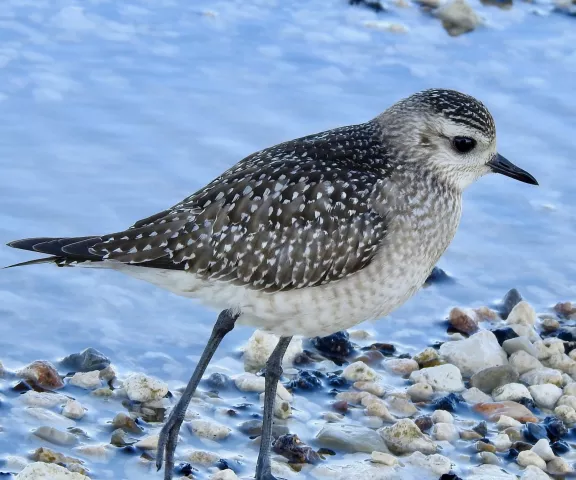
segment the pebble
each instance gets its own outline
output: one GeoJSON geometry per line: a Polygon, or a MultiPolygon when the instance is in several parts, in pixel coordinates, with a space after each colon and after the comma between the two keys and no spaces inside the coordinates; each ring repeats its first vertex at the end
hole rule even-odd
{"type": "Polygon", "coordinates": [[[107,463],[114,455],[117,449],[113,449],[109,444],[96,444],[94,445],[82,445],[74,448],[74,452],[75,452],[81,456],[88,457],[94,462],[107,463]]]}
{"type": "Polygon", "coordinates": [[[486,452],[480,452],[479,455],[480,461],[484,464],[499,465],[500,461],[499,457],[494,454],[495,453],[484,451],[486,452]]]}
{"type": "Polygon", "coordinates": [[[417,413],[418,413],[418,409],[411,401],[407,393],[401,392],[396,392],[391,394],[386,397],[386,403],[392,414],[396,415],[398,417],[410,417],[417,413]]]}
{"type": "Polygon", "coordinates": [[[462,397],[459,394],[451,393],[447,395],[436,399],[432,402],[431,406],[435,409],[439,411],[443,411],[452,412],[456,410],[459,403],[463,401],[462,397]]]}
{"type": "Polygon", "coordinates": [[[414,383],[428,383],[435,391],[454,392],[459,392],[465,389],[460,371],[455,365],[448,364],[447,364],[426,368],[413,372],[410,376],[410,380],[414,383]]]}
{"type": "Polygon", "coordinates": [[[382,428],[378,431],[386,443],[392,453],[401,454],[419,451],[426,454],[436,453],[437,447],[434,443],[428,436],[423,434],[416,424],[411,419],[402,419],[391,426],[382,428]]]}
{"type": "Polygon", "coordinates": [[[143,450],[157,450],[159,438],[159,435],[151,435],[145,437],[136,443],[135,442],[135,447],[139,448],[143,450]]]}
{"type": "Polygon", "coordinates": [[[84,475],[79,473],[71,472],[67,469],[58,465],[51,463],[35,462],[27,466],[16,476],[16,480],[90,480],[90,477],[84,475]]]}
{"type": "Polygon", "coordinates": [[[507,322],[509,325],[516,324],[526,325],[532,327],[535,325],[537,316],[535,311],[533,307],[527,302],[522,300],[515,305],[507,318],[507,322]]]}
{"type": "Polygon", "coordinates": [[[506,433],[500,433],[491,439],[491,440],[497,451],[500,452],[506,451],[511,447],[512,443],[512,442],[509,437],[506,433]]]}
{"type": "Polygon", "coordinates": [[[454,365],[460,370],[463,376],[471,376],[480,371],[490,367],[503,365],[507,365],[507,356],[492,332],[483,330],[464,340],[444,343],[439,350],[441,356],[445,361],[454,365]]]}
{"type": "Polygon", "coordinates": [[[411,359],[391,359],[384,362],[384,366],[385,370],[391,373],[398,375],[408,375],[415,371],[419,369],[419,364],[415,360],[411,359]]]}
{"type": "Polygon", "coordinates": [[[493,444],[480,440],[481,441],[477,441],[474,445],[476,450],[482,452],[489,452],[494,453],[496,450],[493,444]]]}
{"type": "Polygon", "coordinates": [[[557,406],[563,405],[567,405],[571,407],[576,410],[576,396],[568,395],[563,395],[558,401],[557,406]]]}
{"type": "Polygon", "coordinates": [[[547,439],[547,431],[544,425],[537,423],[528,422],[525,425],[523,432],[525,438],[530,442],[534,443],[542,439],[547,439]]]}
{"type": "Polygon", "coordinates": [[[481,403],[474,405],[473,409],[491,420],[498,420],[501,415],[505,415],[523,423],[528,422],[536,422],[539,420],[526,407],[516,402],[510,401],[502,401],[504,402],[481,403]]]}
{"type": "Polygon", "coordinates": [[[574,425],[576,422],[576,411],[571,407],[567,405],[559,405],[554,410],[554,414],[561,420],[565,423],[570,426],[574,425]]]}
{"type": "Polygon", "coordinates": [[[499,311],[503,319],[507,319],[509,315],[513,309],[519,302],[523,301],[522,296],[517,289],[513,288],[506,293],[502,301],[500,306],[499,311]]]}
{"type": "MultiPolygon", "coordinates": [[[[277,335],[260,330],[256,330],[252,335],[243,349],[244,370],[248,371],[255,372],[265,367],[267,361],[277,344],[279,339],[277,335]]],[[[292,367],[296,358],[300,356],[303,352],[302,337],[293,337],[284,355],[282,364],[284,368],[292,367]]]]}
{"type": "Polygon", "coordinates": [[[528,371],[520,376],[520,381],[526,384],[531,385],[545,384],[548,383],[553,384],[557,386],[562,386],[563,382],[562,374],[557,370],[549,368],[544,367],[528,371]]]}
{"type": "Polygon", "coordinates": [[[561,438],[567,434],[568,430],[566,426],[562,420],[553,416],[549,416],[544,419],[543,424],[547,430],[548,436],[550,440],[555,441],[561,438]]]}
{"type": "Polygon", "coordinates": [[[114,379],[117,375],[115,369],[110,365],[105,368],[101,370],[100,371],[100,377],[103,381],[108,382],[114,379]]]}
{"type": "Polygon", "coordinates": [[[509,365],[516,369],[520,375],[532,370],[543,368],[542,364],[536,357],[531,355],[527,351],[521,350],[510,355],[509,361],[509,365]]]}
{"type": "Polygon", "coordinates": [[[564,342],[558,338],[545,338],[547,339],[535,341],[533,344],[538,351],[538,360],[544,360],[555,354],[565,352],[564,342]]]}
{"type": "Polygon", "coordinates": [[[557,457],[552,460],[548,462],[546,468],[548,472],[552,475],[561,475],[575,472],[574,471],[574,468],[561,458],[557,457]]]}
{"type": "MultiPolygon", "coordinates": [[[[374,416],[387,421],[395,421],[396,419],[388,409],[388,406],[380,399],[376,397],[366,397],[362,400],[362,404],[366,407],[365,410],[366,415],[370,416],[374,416]]],[[[394,403],[390,403],[392,408],[397,407],[394,403]]],[[[408,413],[407,417],[414,412],[412,411],[408,413]]],[[[400,413],[398,408],[396,408],[396,412],[400,413]]]]}
{"type": "Polygon", "coordinates": [[[563,372],[569,373],[573,372],[576,366],[576,362],[574,360],[564,353],[560,353],[551,355],[548,359],[544,361],[545,365],[553,369],[559,370],[563,372]]]}
{"type": "Polygon", "coordinates": [[[102,370],[108,367],[111,363],[109,358],[99,351],[90,347],[79,353],[73,354],[66,357],[60,362],[61,366],[68,369],[73,372],[89,372],[95,370],[102,370]]]}
{"type": "Polygon", "coordinates": [[[546,462],[547,462],[555,458],[555,455],[549,443],[548,439],[543,438],[537,441],[531,450],[535,453],[546,462]]]}
{"type": "Polygon", "coordinates": [[[210,466],[215,464],[219,461],[221,457],[215,453],[199,450],[187,452],[184,456],[184,458],[192,463],[199,465],[206,466],[210,466]]]}
{"type": "Polygon", "coordinates": [[[286,434],[277,438],[272,445],[272,451],[283,456],[288,459],[289,462],[298,464],[309,463],[313,464],[318,463],[321,459],[320,455],[309,446],[304,444],[296,434],[286,434]]]}
{"type": "Polygon", "coordinates": [[[512,367],[508,365],[501,365],[499,366],[489,367],[474,374],[470,379],[470,383],[472,387],[475,387],[488,394],[498,387],[508,384],[517,382],[519,377],[518,372],[512,367]]]}
{"type": "Polygon", "coordinates": [[[18,370],[15,372],[17,376],[26,380],[34,383],[40,387],[51,390],[63,388],[64,384],[56,369],[50,362],[44,361],[36,361],[23,368],[18,370]]]}
{"type": "Polygon", "coordinates": [[[346,367],[342,373],[342,377],[351,382],[362,381],[372,381],[379,380],[379,375],[370,367],[363,362],[357,361],[346,367]]]}
{"type": "Polygon", "coordinates": [[[479,18],[471,6],[464,0],[455,0],[441,7],[436,11],[436,15],[442,22],[443,26],[450,36],[457,36],[472,31],[481,23],[479,18]]]}
{"type": "Polygon", "coordinates": [[[40,421],[40,423],[45,423],[54,425],[61,426],[65,428],[71,427],[75,425],[74,421],[61,415],[47,409],[38,407],[29,407],[24,410],[27,414],[40,421]]]}
{"type": "Polygon", "coordinates": [[[75,420],[80,419],[84,416],[86,411],[82,404],[75,400],[69,399],[64,406],[62,411],[62,415],[71,419],[75,420]]]}
{"type": "Polygon", "coordinates": [[[68,397],[64,395],[56,393],[48,392],[38,392],[30,390],[23,394],[18,397],[23,403],[29,406],[36,407],[40,407],[49,408],[57,406],[64,404],[68,401],[68,397]]]}
{"type": "Polygon", "coordinates": [[[452,327],[458,331],[468,334],[472,334],[478,332],[478,322],[476,316],[473,311],[466,310],[456,307],[450,311],[449,315],[448,320],[452,327]]]}
{"type": "Polygon", "coordinates": [[[500,466],[487,464],[484,464],[477,467],[471,468],[469,475],[466,476],[466,480],[517,480],[516,475],[510,474],[502,470],[500,466]]]}
{"type": "Polygon", "coordinates": [[[514,330],[509,327],[502,327],[504,328],[500,328],[492,330],[493,333],[496,337],[500,345],[502,345],[504,341],[505,341],[512,338],[516,338],[519,336],[518,335],[514,330]]]}
{"type": "Polygon", "coordinates": [[[238,478],[236,474],[233,470],[229,469],[225,469],[217,472],[216,472],[210,476],[210,480],[237,480],[238,478]]]}
{"type": "Polygon", "coordinates": [[[353,384],[354,388],[359,389],[357,390],[365,391],[379,397],[385,396],[386,390],[384,386],[378,383],[370,381],[358,381],[353,384]]]}
{"type": "Polygon", "coordinates": [[[568,384],[564,387],[563,392],[564,395],[569,395],[576,396],[576,383],[572,383],[568,384]]]}
{"type": "Polygon", "coordinates": [[[345,331],[340,331],[330,335],[322,337],[314,337],[311,341],[315,348],[321,352],[334,356],[345,357],[349,356],[354,350],[352,345],[349,340],[349,334],[345,331]]]}
{"type": "Polygon", "coordinates": [[[91,390],[98,388],[102,386],[102,382],[100,378],[100,373],[98,370],[94,370],[90,372],[81,372],[75,373],[69,381],[69,384],[75,386],[86,389],[91,390]]]}
{"type": "Polygon", "coordinates": [[[422,367],[429,366],[429,364],[439,361],[439,355],[436,349],[432,348],[433,347],[429,347],[417,354],[412,358],[422,367]]]}
{"type": "Polygon", "coordinates": [[[530,464],[522,473],[520,480],[550,480],[550,477],[539,468],[530,464]]]}
{"type": "Polygon", "coordinates": [[[554,311],[555,311],[561,316],[565,318],[572,318],[576,313],[576,305],[573,305],[571,301],[570,303],[569,301],[567,302],[561,302],[557,303],[554,307],[554,311]]]}
{"type": "MultiPolygon", "coordinates": [[[[402,462],[407,466],[423,470],[428,474],[427,477],[442,477],[450,472],[452,465],[452,463],[450,459],[442,455],[436,454],[426,455],[418,451],[416,451],[410,455],[402,458],[402,462]]],[[[395,479],[399,477],[396,472],[396,476],[391,478],[395,479]]]]}
{"type": "Polygon", "coordinates": [[[168,388],[167,384],[160,380],[150,376],[140,373],[135,373],[128,376],[124,381],[124,388],[129,399],[133,401],[137,401],[143,403],[162,399],[168,392],[168,388]]]}
{"type": "Polygon", "coordinates": [[[191,432],[198,437],[205,438],[217,441],[228,437],[232,430],[226,426],[213,421],[203,420],[191,420],[188,425],[191,432]]]}
{"type": "Polygon", "coordinates": [[[377,463],[389,466],[393,466],[398,465],[399,462],[396,456],[387,453],[376,451],[371,452],[371,460],[373,463],[377,463]]]}
{"type": "Polygon", "coordinates": [[[518,401],[524,398],[532,399],[532,398],[528,389],[525,385],[518,383],[509,383],[509,384],[498,387],[493,390],[492,395],[493,398],[496,402],[509,400],[514,401],[518,401]]]}
{"type": "MultiPolygon", "coordinates": [[[[265,389],[265,378],[251,373],[244,373],[235,377],[234,381],[236,386],[240,391],[249,392],[263,393],[265,389]]],[[[286,401],[292,401],[293,397],[279,381],[277,388],[277,396],[286,401]]]]}
{"type": "Polygon", "coordinates": [[[431,435],[435,440],[440,441],[447,441],[451,443],[459,439],[460,435],[458,429],[454,424],[450,423],[445,423],[439,422],[434,424],[431,430],[431,435]]]}
{"type": "Polygon", "coordinates": [[[491,402],[492,400],[491,396],[483,392],[475,386],[466,390],[461,394],[463,399],[468,403],[473,405],[477,403],[484,403],[491,402]]]}
{"type": "Polygon", "coordinates": [[[496,425],[499,430],[504,430],[512,428],[517,428],[522,426],[522,423],[515,419],[509,416],[502,414],[499,418],[496,425]]]}
{"type": "Polygon", "coordinates": [[[413,402],[425,402],[431,399],[434,394],[433,388],[427,383],[420,382],[414,384],[409,387],[406,391],[410,397],[413,402]]]}
{"type": "Polygon", "coordinates": [[[75,463],[80,464],[84,463],[80,460],[72,457],[68,457],[60,453],[45,447],[40,447],[34,451],[31,458],[35,461],[47,463],[54,463],[66,465],[74,464],[75,463]]]}
{"type": "Polygon", "coordinates": [[[546,470],[546,462],[541,458],[537,454],[530,450],[524,450],[526,451],[521,451],[518,455],[517,459],[517,463],[521,466],[526,467],[530,465],[534,465],[542,470],[546,470]]]}
{"type": "Polygon", "coordinates": [[[316,436],[316,440],[318,444],[324,447],[330,448],[352,453],[360,452],[371,453],[374,451],[383,452],[389,452],[384,440],[377,432],[369,428],[357,425],[343,424],[329,424],[324,426],[316,436]]]}
{"type": "MultiPolygon", "coordinates": [[[[238,430],[243,433],[249,436],[260,436],[262,433],[262,427],[263,423],[262,420],[256,419],[248,420],[242,423],[238,426],[238,430]]],[[[275,422],[274,421],[272,429],[272,436],[277,437],[289,433],[289,429],[286,425],[282,425],[275,422]]]]}
{"type": "Polygon", "coordinates": [[[131,433],[138,434],[142,433],[142,429],[131,416],[125,413],[121,412],[116,415],[112,421],[112,425],[115,429],[119,428],[127,432],[131,433]]]}
{"type": "Polygon", "coordinates": [[[538,351],[533,345],[528,338],[522,336],[507,340],[503,342],[502,347],[507,354],[511,355],[516,352],[520,351],[524,351],[534,357],[537,357],[538,351]]]}
{"type": "Polygon", "coordinates": [[[541,323],[541,327],[544,331],[549,332],[553,332],[559,329],[560,325],[559,321],[555,318],[550,316],[547,316],[542,319],[541,323]]]}

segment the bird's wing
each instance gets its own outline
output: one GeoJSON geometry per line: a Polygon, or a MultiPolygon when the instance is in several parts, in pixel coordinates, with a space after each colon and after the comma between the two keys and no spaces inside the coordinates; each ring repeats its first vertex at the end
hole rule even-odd
{"type": "Polygon", "coordinates": [[[102,237],[102,241],[89,247],[90,253],[121,262],[154,267],[183,269],[208,279],[227,281],[256,289],[271,291],[286,290],[329,283],[359,271],[370,263],[387,232],[388,219],[382,209],[375,210],[372,205],[375,188],[384,173],[382,163],[372,162],[381,147],[368,128],[353,127],[332,131],[330,135],[319,134],[284,143],[249,156],[201,190],[170,209],[136,223],[126,231],[102,237]]]}

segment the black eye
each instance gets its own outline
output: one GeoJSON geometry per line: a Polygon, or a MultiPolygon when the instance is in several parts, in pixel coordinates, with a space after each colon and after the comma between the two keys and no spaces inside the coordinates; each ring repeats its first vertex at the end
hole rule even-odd
{"type": "Polygon", "coordinates": [[[458,152],[463,153],[468,153],[476,146],[476,142],[473,138],[461,136],[458,136],[453,139],[452,143],[454,147],[458,152]]]}

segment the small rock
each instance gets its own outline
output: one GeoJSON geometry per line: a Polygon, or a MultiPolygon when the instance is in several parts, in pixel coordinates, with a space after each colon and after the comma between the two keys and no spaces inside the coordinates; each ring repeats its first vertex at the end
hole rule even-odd
{"type": "Polygon", "coordinates": [[[407,389],[407,392],[413,402],[425,402],[432,398],[434,392],[433,388],[429,384],[420,382],[412,385],[407,389]]]}
{"type": "Polygon", "coordinates": [[[373,463],[377,463],[389,466],[393,466],[398,465],[398,459],[394,456],[388,453],[373,451],[371,454],[371,460],[373,463]]]}
{"type": "Polygon", "coordinates": [[[428,286],[434,284],[450,282],[451,278],[444,270],[439,267],[435,266],[427,278],[425,282],[424,286],[428,286]]]}
{"type": "Polygon", "coordinates": [[[113,457],[115,453],[115,449],[111,448],[109,444],[97,444],[93,445],[85,445],[79,446],[74,448],[74,451],[80,455],[85,457],[89,457],[92,461],[97,462],[106,463],[113,457]]]}
{"type": "Polygon", "coordinates": [[[554,311],[558,313],[562,317],[570,319],[573,318],[576,313],[576,306],[571,303],[573,302],[560,302],[554,306],[554,311]]]}
{"type": "Polygon", "coordinates": [[[79,473],[71,472],[65,468],[55,464],[51,463],[36,462],[27,466],[16,476],[16,480],[90,480],[90,477],[84,475],[79,473]]]}
{"type": "Polygon", "coordinates": [[[463,398],[466,402],[471,404],[492,402],[491,396],[483,392],[475,386],[471,388],[466,390],[461,394],[463,398]]]}
{"type": "Polygon", "coordinates": [[[494,453],[485,451],[479,453],[479,454],[480,459],[483,464],[500,465],[500,460],[494,453]]]}
{"type": "Polygon", "coordinates": [[[44,361],[36,361],[21,369],[16,371],[17,376],[26,380],[32,382],[42,388],[53,390],[62,388],[64,384],[61,378],[55,368],[50,362],[44,361]]]}
{"type": "Polygon", "coordinates": [[[568,429],[567,428],[561,419],[550,416],[544,419],[543,424],[547,430],[548,436],[552,442],[560,439],[568,433],[568,429]]]}
{"type": "Polygon", "coordinates": [[[466,476],[466,480],[517,480],[516,475],[510,474],[504,471],[501,467],[496,465],[485,464],[477,467],[472,468],[469,473],[470,474],[466,476]]]}
{"type": "Polygon", "coordinates": [[[217,372],[213,372],[206,380],[206,384],[212,388],[218,391],[225,389],[230,384],[230,379],[227,375],[217,372]]]}
{"type": "Polygon", "coordinates": [[[316,337],[312,339],[312,343],[316,349],[323,353],[338,357],[347,357],[354,351],[353,347],[349,340],[349,334],[345,331],[340,331],[324,337],[316,337]]]}
{"type": "Polygon", "coordinates": [[[517,338],[510,339],[503,342],[502,347],[509,356],[516,352],[520,351],[524,351],[532,356],[536,358],[538,355],[538,351],[529,340],[525,337],[515,337],[517,338]]]}
{"type": "Polygon", "coordinates": [[[520,375],[521,375],[531,370],[539,369],[543,368],[542,363],[536,358],[524,350],[520,350],[510,355],[509,362],[510,366],[516,369],[520,375]]]}
{"type": "Polygon", "coordinates": [[[542,439],[547,439],[547,432],[545,426],[537,423],[528,422],[525,426],[523,431],[525,439],[534,443],[542,439]]]}
{"type": "Polygon", "coordinates": [[[496,402],[509,400],[514,401],[518,401],[524,398],[532,398],[528,389],[525,385],[517,383],[509,383],[509,384],[498,387],[493,390],[492,395],[493,398],[496,402]]]}
{"type": "Polygon", "coordinates": [[[387,452],[386,444],[380,435],[372,429],[361,426],[346,424],[328,424],[323,427],[316,437],[316,441],[321,446],[352,453],[360,452],[369,453],[374,451],[387,452]]]}
{"type": "Polygon", "coordinates": [[[433,422],[431,416],[427,415],[422,415],[414,419],[415,423],[418,427],[423,433],[428,430],[432,428],[433,424],[433,422]]]}
{"type": "Polygon", "coordinates": [[[478,332],[478,322],[473,312],[468,312],[456,307],[450,311],[448,319],[453,328],[460,332],[468,334],[472,334],[478,332]]]}
{"type": "Polygon", "coordinates": [[[440,441],[447,441],[451,443],[459,439],[459,432],[456,426],[451,423],[445,423],[439,422],[432,426],[431,435],[435,440],[440,441]]]}
{"type": "Polygon", "coordinates": [[[545,338],[547,339],[535,341],[533,344],[538,351],[538,360],[544,360],[555,354],[561,353],[565,353],[564,341],[558,338],[545,338]]]}
{"type": "Polygon", "coordinates": [[[55,428],[46,426],[41,426],[34,431],[34,435],[44,440],[54,444],[64,446],[68,446],[76,444],[78,440],[76,436],[70,433],[61,431],[55,428]]]}
{"type": "Polygon", "coordinates": [[[373,369],[361,361],[357,361],[347,366],[342,373],[342,376],[347,380],[352,382],[361,381],[372,381],[377,380],[380,378],[373,369]]]}
{"type": "Polygon", "coordinates": [[[95,370],[102,370],[106,368],[110,365],[110,360],[104,354],[93,348],[89,347],[81,352],[65,357],[60,363],[63,367],[75,372],[89,372],[95,370]]]}
{"type": "Polygon", "coordinates": [[[288,459],[289,462],[301,464],[306,463],[314,464],[319,462],[321,459],[320,455],[310,447],[306,445],[294,434],[287,434],[279,437],[273,442],[272,451],[283,456],[288,459]]]}
{"type": "MultiPolygon", "coordinates": [[[[256,375],[252,373],[244,373],[237,376],[234,380],[236,387],[241,391],[263,393],[265,389],[265,378],[256,375]]],[[[282,399],[290,402],[293,398],[292,396],[281,383],[278,383],[277,390],[277,396],[282,399]]]]}
{"type": "Polygon", "coordinates": [[[383,397],[385,395],[386,391],[384,386],[378,383],[374,382],[359,381],[353,384],[354,388],[359,390],[368,392],[379,397],[383,397]]]}
{"type": "Polygon", "coordinates": [[[80,464],[84,463],[81,460],[66,456],[60,453],[45,447],[41,447],[36,449],[32,455],[32,460],[40,462],[49,463],[55,463],[65,465],[73,464],[75,463],[80,464]]]}
{"type": "Polygon", "coordinates": [[[143,450],[157,450],[158,447],[159,435],[152,435],[145,437],[139,441],[134,446],[143,450]]]}
{"type": "Polygon", "coordinates": [[[417,451],[427,454],[431,454],[436,452],[437,448],[433,441],[427,436],[423,434],[416,424],[411,419],[402,419],[391,426],[382,428],[378,431],[386,443],[389,449],[394,453],[398,454],[409,453],[417,451]]]}
{"type": "Polygon", "coordinates": [[[412,358],[422,367],[431,366],[430,364],[434,363],[439,361],[439,356],[438,351],[431,347],[429,347],[417,354],[412,358]]]}
{"type": "Polygon", "coordinates": [[[526,467],[530,465],[534,465],[542,470],[546,470],[546,464],[544,460],[537,455],[537,454],[530,450],[526,450],[519,453],[517,459],[517,463],[521,466],[526,467]]]}
{"type": "Polygon", "coordinates": [[[433,367],[426,368],[413,372],[410,376],[410,380],[414,383],[428,383],[435,391],[454,392],[459,392],[465,389],[462,381],[462,377],[460,371],[456,366],[448,364],[433,367]]]}
{"type": "Polygon", "coordinates": [[[526,384],[531,385],[547,384],[548,383],[553,384],[558,386],[562,386],[563,381],[562,374],[558,370],[547,368],[541,368],[537,369],[531,370],[525,373],[520,376],[520,381],[526,384]]]}
{"type": "Polygon", "coordinates": [[[546,468],[547,472],[553,475],[562,475],[567,474],[575,472],[574,471],[573,467],[569,465],[566,461],[559,457],[557,457],[552,460],[548,462],[546,468]]]}
{"type": "Polygon", "coordinates": [[[312,372],[304,370],[300,370],[296,376],[289,384],[289,388],[296,390],[316,390],[322,388],[322,382],[319,377],[312,372]]]}
{"type": "Polygon", "coordinates": [[[536,313],[534,309],[527,301],[521,301],[515,305],[507,318],[507,322],[509,325],[518,324],[534,327],[536,320],[536,313]]]}
{"type": "Polygon", "coordinates": [[[131,439],[129,439],[127,434],[123,429],[118,428],[112,432],[110,444],[117,447],[124,447],[132,445],[138,441],[131,439]]]}
{"type": "Polygon", "coordinates": [[[444,343],[440,348],[440,354],[443,359],[449,363],[453,364],[460,369],[462,375],[467,376],[471,376],[480,371],[490,367],[503,365],[507,365],[507,356],[492,332],[484,330],[473,335],[465,340],[444,343]]]}
{"type": "MultiPolygon", "coordinates": [[[[406,457],[402,457],[402,462],[409,468],[416,468],[420,470],[424,470],[429,476],[433,475],[433,476],[442,478],[450,472],[452,465],[452,463],[450,459],[444,456],[438,454],[426,455],[418,451],[416,451],[406,457]]],[[[378,476],[376,475],[368,478],[374,478],[378,476]]],[[[394,479],[399,477],[390,477],[394,479]]]]}
{"type": "Polygon", "coordinates": [[[49,408],[57,406],[64,404],[68,401],[68,397],[64,395],[56,393],[48,392],[38,392],[31,390],[29,390],[18,397],[23,403],[29,406],[34,407],[40,407],[49,408]]]}
{"type": "Polygon", "coordinates": [[[571,407],[567,405],[559,405],[554,410],[554,414],[561,420],[565,423],[570,426],[576,424],[576,411],[571,407]]]}
{"type": "Polygon", "coordinates": [[[62,415],[71,419],[81,419],[85,414],[85,410],[83,406],[79,402],[75,400],[69,399],[63,408],[62,415]]]}
{"type": "Polygon", "coordinates": [[[384,367],[386,371],[399,375],[408,375],[415,371],[419,369],[419,365],[415,360],[411,359],[391,359],[384,362],[384,367]]]}
{"type": "Polygon", "coordinates": [[[455,0],[443,6],[436,12],[436,16],[441,19],[443,26],[450,36],[457,36],[472,31],[481,23],[479,18],[470,5],[463,0],[455,0]]]}
{"type": "Polygon", "coordinates": [[[128,397],[131,400],[145,403],[162,399],[168,392],[168,386],[163,382],[158,379],[140,373],[136,373],[128,376],[124,381],[124,388],[128,397]]]}
{"type": "Polygon", "coordinates": [[[550,477],[539,468],[530,464],[522,473],[520,480],[550,480],[550,477]]]}
{"type": "Polygon", "coordinates": [[[575,370],[576,366],[576,362],[571,358],[567,355],[563,353],[559,353],[550,356],[545,362],[548,367],[562,371],[562,372],[571,373],[575,370]]]}
{"type": "Polygon", "coordinates": [[[482,421],[477,424],[477,425],[473,427],[473,430],[480,434],[483,437],[487,437],[488,433],[488,429],[486,421],[482,421]]]}
{"type": "MultiPolygon", "coordinates": [[[[277,335],[259,330],[256,330],[251,336],[243,350],[244,367],[246,371],[255,372],[265,367],[268,359],[278,343],[279,337],[277,335]]],[[[300,356],[303,352],[302,339],[299,337],[293,337],[284,355],[282,364],[284,368],[292,367],[296,358],[300,356]]]]}
{"type": "Polygon", "coordinates": [[[91,390],[101,387],[100,371],[94,370],[90,372],[81,372],[75,373],[69,381],[70,385],[71,385],[86,389],[91,390]]]}
{"type": "Polygon", "coordinates": [[[512,443],[508,435],[504,433],[500,433],[493,438],[492,437],[492,442],[498,452],[503,452],[509,450],[512,444],[512,443]]]}
{"type": "Polygon", "coordinates": [[[475,449],[480,452],[489,452],[494,453],[496,450],[494,445],[485,441],[477,441],[475,444],[475,449]]]}
{"type": "Polygon", "coordinates": [[[516,338],[519,336],[518,335],[514,330],[509,327],[503,327],[505,328],[501,328],[493,330],[492,331],[500,345],[502,345],[504,341],[505,341],[512,338],[516,338]]]}
{"type": "Polygon", "coordinates": [[[514,429],[522,426],[522,424],[517,420],[507,415],[502,414],[497,421],[497,428],[500,430],[506,430],[512,428],[514,429]]]}
{"type": "Polygon", "coordinates": [[[491,420],[496,421],[500,418],[501,415],[506,415],[523,423],[528,422],[538,422],[537,418],[524,406],[516,402],[508,401],[502,401],[504,402],[482,403],[474,405],[473,409],[491,420]]]}
{"type": "Polygon", "coordinates": [[[100,371],[100,377],[103,381],[108,382],[112,381],[117,376],[115,371],[114,368],[110,365],[105,368],[101,370],[100,371]]]}
{"type": "Polygon", "coordinates": [[[471,386],[477,388],[486,393],[489,393],[498,387],[508,384],[517,382],[519,377],[518,372],[512,367],[508,365],[501,365],[484,369],[472,375],[470,382],[471,386]]]}
{"type": "Polygon", "coordinates": [[[563,405],[567,405],[571,407],[576,410],[576,398],[575,396],[567,395],[563,395],[558,401],[557,406],[563,405]]]}
{"type": "MultiPolygon", "coordinates": [[[[263,423],[262,420],[255,419],[246,421],[238,426],[239,431],[251,437],[256,436],[260,436],[262,433],[262,427],[263,423]]],[[[274,422],[272,429],[272,437],[278,437],[290,433],[288,427],[274,422]]]]}
{"type": "Polygon", "coordinates": [[[189,452],[183,457],[187,460],[194,464],[198,465],[207,466],[211,466],[217,463],[220,458],[220,456],[214,453],[203,451],[198,450],[196,451],[189,452]]]}
{"type": "Polygon", "coordinates": [[[386,398],[386,400],[388,407],[392,413],[398,417],[410,417],[419,412],[414,404],[410,400],[409,396],[404,393],[396,392],[389,394],[386,398]]]}
{"type": "Polygon", "coordinates": [[[503,319],[507,319],[514,307],[523,300],[522,296],[517,289],[513,288],[506,293],[502,301],[500,306],[499,311],[503,319]]]}
{"type": "Polygon", "coordinates": [[[563,389],[563,394],[566,395],[576,396],[576,383],[571,383],[566,385],[565,385],[563,389]]]}
{"type": "Polygon", "coordinates": [[[560,328],[560,324],[558,320],[553,317],[547,316],[542,319],[541,324],[541,328],[546,332],[553,332],[559,329],[560,328]]]}
{"type": "Polygon", "coordinates": [[[432,403],[432,407],[440,411],[444,410],[448,412],[452,412],[456,411],[458,404],[464,400],[459,394],[451,393],[447,395],[436,399],[432,403]]]}
{"type": "Polygon", "coordinates": [[[236,474],[233,470],[229,469],[225,469],[219,471],[215,473],[210,476],[210,480],[237,480],[238,478],[236,474]]]}
{"type": "Polygon", "coordinates": [[[112,426],[116,429],[121,429],[127,432],[131,433],[138,434],[142,433],[142,429],[136,422],[133,418],[125,413],[122,412],[117,414],[114,418],[112,422],[112,426]]]}
{"type": "Polygon", "coordinates": [[[538,440],[532,448],[532,451],[536,454],[546,462],[547,462],[555,458],[555,455],[547,439],[542,439],[538,440]]]}
{"type": "Polygon", "coordinates": [[[226,426],[220,424],[213,421],[201,420],[193,420],[188,424],[189,428],[193,434],[199,437],[214,440],[216,441],[221,440],[229,436],[232,430],[226,426]]]}

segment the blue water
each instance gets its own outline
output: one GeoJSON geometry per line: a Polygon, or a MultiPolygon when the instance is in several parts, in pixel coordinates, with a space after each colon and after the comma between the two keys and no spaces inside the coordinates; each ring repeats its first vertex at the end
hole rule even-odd
{"type": "MultiPolygon", "coordinates": [[[[537,188],[494,175],[483,179],[467,191],[461,230],[439,264],[455,278],[457,283],[425,289],[387,319],[367,325],[380,341],[395,341],[410,353],[445,335],[439,323],[453,305],[477,306],[493,302],[514,286],[542,312],[558,301],[576,298],[575,160],[576,86],[576,19],[551,11],[548,3],[518,3],[509,11],[471,3],[485,19],[485,27],[457,38],[448,37],[439,22],[416,8],[391,6],[391,12],[378,15],[366,9],[349,7],[345,1],[305,0],[231,0],[199,3],[180,0],[73,1],[4,0],[0,5],[0,243],[29,236],[79,236],[117,231],[184,198],[249,153],[284,140],[341,125],[366,121],[400,98],[427,87],[455,88],[480,98],[496,118],[500,152],[540,180],[537,188]],[[400,35],[366,28],[364,22],[376,19],[404,24],[410,31],[400,35]]],[[[158,375],[175,388],[186,381],[216,314],[198,305],[114,272],[56,268],[44,265],[0,271],[0,361],[11,370],[37,359],[53,360],[91,345],[109,356],[122,376],[133,370],[158,375]]],[[[1,415],[0,452],[24,454],[33,447],[28,437],[1,415]]],[[[238,348],[251,333],[248,328],[236,330],[223,344],[216,360],[235,366],[238,348]]],[[[31,258],[31,254],[0,247],[0,266],[31,258]]],[[[98,467],[101,476],[119,467],[130,458],[117,457],[110,466],[98,467]]]]}

